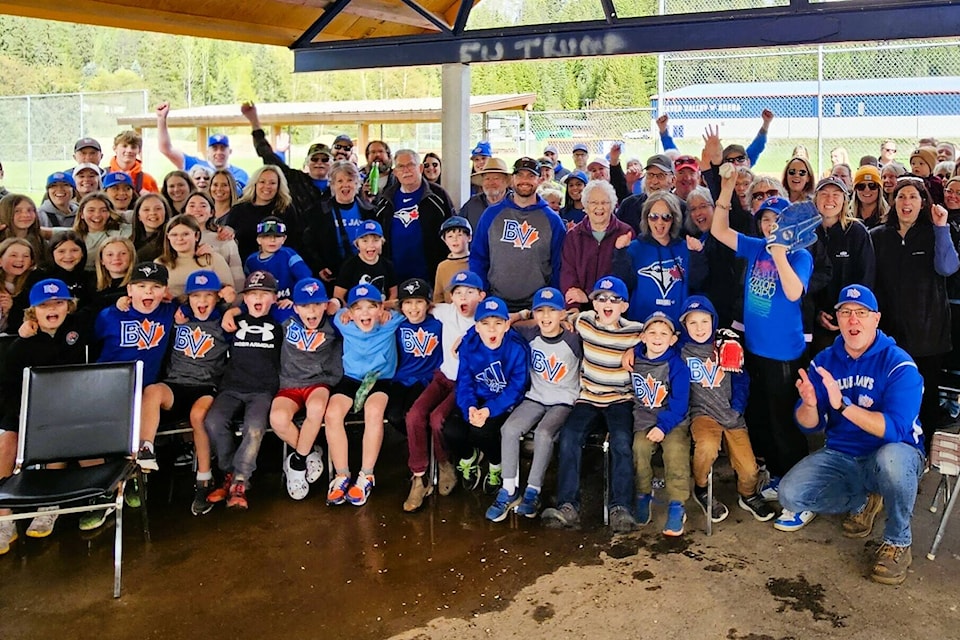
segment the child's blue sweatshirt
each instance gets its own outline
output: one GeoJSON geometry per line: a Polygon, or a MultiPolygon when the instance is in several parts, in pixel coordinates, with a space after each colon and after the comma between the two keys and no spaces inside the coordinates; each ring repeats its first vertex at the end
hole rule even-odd
{"type": "Polygon", "coordinates": [[[529,374],[529,354],[527,342],[513,329],[507,331],[499,347],[492,349],[485,345],[474,327],[466,332],[458,350],[460,359],[457,379],[456,402],[466,418],[470,407],[489,409],[491,418],[499,416],[509,411],[523,399],[527,386],[529,374]]]}
{"type": "Polygon", "coordinates": [[[124,313],[112,305],[102,310],[95,321],[94,334],[95,341],[103,345],[97,362],[131,362],[139,360],[143,362],[143,382],[144,386],[158,382],[172,331],[174,314],[177,308],[176,304],[162,301],[154,311],[148,314],[143,314],[132,307],[124,313]]]}
{"type": "Polygon", "coordinates": [[[645,354],[645,347],[642,342],[634,348],[634,364],[631,380],[635,396],[634,409],[634,432],[646,431],[656,425],[665,435],[686,418],[689,403],[690,385],[690,373],[675,345],[655,359],[648,359],[645,354]]]}
{"type": "Polygon", "coordinates": [[[408,387],[418,383],[427,386],[442,362],[442,323],[431,315],[427,316],[421,324],[414,324],[405,319],[399,326],[397,333],[397,339],[399,347],[399,362],[393,380],[408,387]]]}
{"type": "Polygon", "coordinates": [[[292,249],[284,246],[266,259],[261,259],[259,250],[246,258],[244,265],[244,272],[248,274],[254,271],[261,270],[266,271],[275,277],[277,281],[277,291],[278,299],[282,300],[290,297],[293,286],[301,279],[308,278],[312,275],[310,268],[304,261],[301,256],[292,249]]]}
{"type": "Polygon", "coordinates": [[[406,318],[401,314],[394,311],[386,324],[378,324],[369,332],[362,331],[354,322],[344,323],[342,318],[347,309],[341,309],[336,316],[335,328],[343,335],[343,367],[345,376],[361,381],[368,372],[378,372],[378,380],[389,380],[393,378],[397,369],[398,355],[395,333],[397,328],[406,318]]]}

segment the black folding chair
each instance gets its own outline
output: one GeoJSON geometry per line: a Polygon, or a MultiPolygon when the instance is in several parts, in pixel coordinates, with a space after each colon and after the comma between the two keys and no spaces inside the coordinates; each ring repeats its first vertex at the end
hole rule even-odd
{"type": "MultiPolygon", "coordinates": [[[[114,550],[114,597],[119,598],[121,589],[122,526],[123,493],[126,482],[138,473],[135,458],[139,439],[142,375],[142,362],[29,368],[24,371],[23,396],[21,408],[17,459],[14,474],[0,481],[0,507],[15,510],[12,515],[0,516],[0,521],[25,519],[40,515],[39,508],[52,507],[56,509],[42,512],[60,514],[115,509],[116,523],[114,550]],[[79,460],[105,459],[103,464],[84,467],[76,465],[79,460]],[[54,462],[68,462],[67,468],[51,469],[43,466],[54,462]]],[[[145,502],[142,507],[145,537],[150,540],[145,502]]]]}

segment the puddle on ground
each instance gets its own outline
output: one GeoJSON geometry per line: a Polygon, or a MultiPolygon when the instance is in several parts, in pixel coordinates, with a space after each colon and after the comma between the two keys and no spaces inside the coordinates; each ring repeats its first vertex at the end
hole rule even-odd
{"type": "Polygon", "coordinates": [[[777,611],[782,613],[788,609],[799,612],[808,612],[813,616],[814,620],[830,622],[834,628],[846,627],[845,617],[827,609],[824,603],[826,596],[825,588],[819,584],[810,584],[802,574],[795,579],[783,578],[769,578],[766,585],[768,590],[780,604],[777,611]]]}

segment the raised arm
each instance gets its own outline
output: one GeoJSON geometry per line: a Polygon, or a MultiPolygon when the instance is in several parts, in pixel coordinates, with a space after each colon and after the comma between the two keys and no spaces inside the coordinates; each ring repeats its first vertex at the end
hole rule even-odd
{"type": "Polygon", "coordinates": [[[731,164],[727,163],[720,168],[721,180],[721,191],[715,203],[715,209],[710,233],[720,242],[736,252],[738,243],[738,232],[731,228],[729,220],[730,208],[736,182],[736,173],[731,164]]]}
{"type": "Polygon", "coordinates": [[[185,165],[185,156],[182,151],[173,147],[171,141],[167,124],[167,119],[170,109],[169,102],[165,101],[156,106],[158,140],[158,147],[160,152],[171,161],[176,168],[183,170],[185,165]]]}

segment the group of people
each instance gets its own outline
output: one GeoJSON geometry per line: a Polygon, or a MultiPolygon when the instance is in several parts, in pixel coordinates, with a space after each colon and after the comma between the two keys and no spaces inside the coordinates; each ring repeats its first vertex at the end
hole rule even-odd
{"type": "MultiPolygon", "coordinates": [[[[871,576],[880,583],[902,583],[910,562],[910,516],[932,431],[945,420],[937,398],[938,375],[953,347],[952,303],[960,261],[960,176],[938,176],[938,156],[953,145],[924,140],[910,156],[910,172],[896,163],[885,141],[879,158],[864,157],[855,171],[841,161],[820,181],[800,153],[787,162],[781,179],[752,173],[774,115],[768,110],[751,145],[724,145],[711,127],[699,156],[680,152],[667,132],[668,116],[657,119],[665,152],[622,166],[619,145],[589,160],[587,145],[575,144],[571,169],[562,166],[556,146],[508,165],[483,141],[471,151],[473,195],[458,208],[440,185],[440,157],[371,141],[358,167],[349,135],[311,145],[302,168],[292,168],[271,148],[252,103],[242,107],[263,165],[250,176],[230,163],[231,145],[224,134],[210,136],[205,160],[173,148],[166,126],[169,105],[156,108],[160,150],[176,167],[158,184],[140,165],[141,138],[131,131],[118,134],[108,170],[98,141],[86,137],[75,143],[76,168],[50,175],[41,207],[22,194],[0,198],[1,329],[20,336],[9,348],[1,372],[0,477],[13,471],[22,368],[84,361],[144,361],[144,386],[139,463],[147,472],[158,468],[154,439],[162,423],[189,421],[198,469],[192,513],[207,514],[219,503],[246,510],[262,437],[270,428],[290,447],[283,466],[289,497],[303,500],[322,476],[321,430],[332,460],[326,504],[365,505],[373,490],[385,423],[406,435],[412,484],[401,509],[415,513],[429,495],[483,487],[493,498],[485,517],[497,523],[513,512],[561,528],[580,526],[580,452],[591,430],[606,428],[611,450],[610,526],[620,534],[651,523],[654,503],[654,451],[664,452],[665,536],[683,536],[689,497],[715,523],[727,518],[728,507],[707,495],[708,475],[724,441],[737,477],[738,507],[784,531],[797,531],[820,513],[847,513],[844,535],[868,537],[882,508],[888,517],[871,576]],[[360,467],[351,470],[345,424],[353,415],[364,422],[360,467]],[[534,457],[525,485],[520,483],[520,439],[533,430],[534,457]],[[544,510],[544,482],[558,442],[556,503],[544,510]],[[806,431],[825,430],[826,446],[811,454],[806,431]],[[437,484],[428,472],[432,455],[437,463],[437,484]],[[791,226],[802,213],[815,224],[791,226]]],[[[43,514],[29,525],[27,536],[49,536],[56,517],[43,514]]],[[[0,554],[17,538],[12,523],[0,523],[0,554]]],[[[97,528],[110,514],[106,509],[81,519],[81,529],[97,528]]]]}

